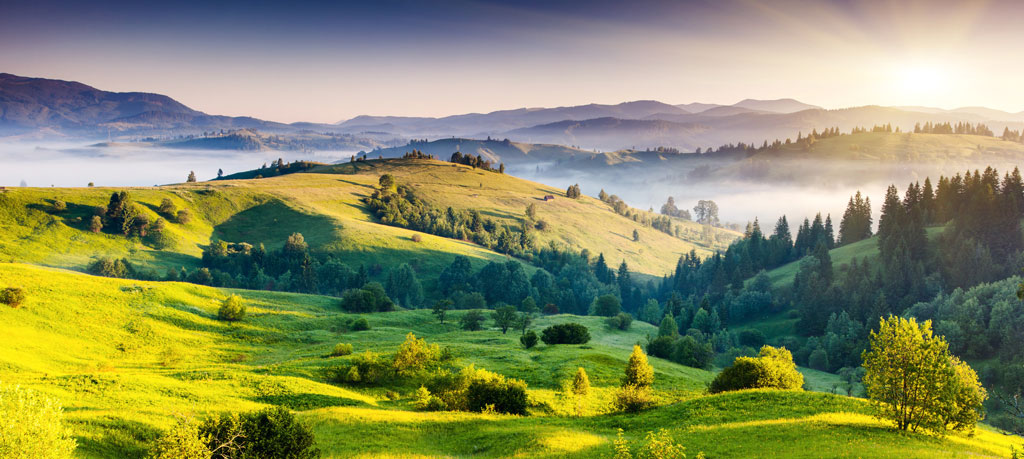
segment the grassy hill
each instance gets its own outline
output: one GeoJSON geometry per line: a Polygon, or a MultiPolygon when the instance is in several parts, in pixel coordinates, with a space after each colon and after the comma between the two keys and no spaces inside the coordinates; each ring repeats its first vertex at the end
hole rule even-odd
{"type": "Polygon", "coordinates": [[[595,339],[585,345],[521,349],[514,336],[492,329],[473,333],[456,331],[454,325],[440,325],[422,310],[367,314],[372,330],[346,333],[341,325],[350,315],[339,312],[334,299],[298,294],[224,290],[188,284],[110,279],[21,264],[0,264],[0,277],[5,284],[26,286],[29,297],[21,309],[0,308],[0,334],[10,344],[0,347],[0,380],[36,389],[62,401],[82,457],[142,457],[148,444],[179,415],[203,415],[224,410],[244,411],[274,404],[291,408],[312,425],[326,457],[434,457],[439,456],[608,457],[618,428],[634,441],[661,427],[692,453],[703,450],[710,458],[749,455],[800,457],[842,456],[883,457],[952,457],[966,454],[983,457],[1005,457],[1015,440],[982,426],[973,438],[954,433],[943,438],[895,433],[869,415],[864,401],[828,394],[805,392],[751,391],[705,396],[701,391],[713,374],[652,358],[656,373],[655,391],[665,405],[638,415],[612,414],[571,417],[548,415],[543,406],[554,399],[558,383],[582,366],[589,371],[596,395],[591,400],[604,401],[618,383],[631,345],[655,329],[639,322],[626,332],[608,330],[597,318],[550,316],[539,319],[535,327],[572,320],[588,325],[595,339]],[[380,388],[365,389],[327,384],[323,370],[350,357],[326,357],[336,342],[352,343],[356,350],[392,351],[410,330],[434,343],[452,347],[460,361],[527,380],[533,415],[526,417],[451,412],[433,413],[411,411],[409,392],[391,400],[380,388]],[[246,320],[232,324],[215,320],[217,304],[229,293],[241,294],[250,309],[246,320]]]}
{"type": "MultiPolygon", "coordinates": [[[[303,173],[253,180],[231,180],[129,189],[133,199],[142,204],[151,219],[157,219],[156,210],[161,200],[168,197],[180,208],[190,209],[196,217],[188,224],[168,224],[169,231],[178,242],[174,248],[157,250],[137,240],[104,233],[93,234],[85,229],[94,207],[107,204],[113,188],[17,188],[0,194],[0,261],[16,261],[81,270],[95,255],[124,257],[162,274],[166,269],[197,266],[202,249],[212,239],[266,244],[268,248],[280,247],[290,233],[301,232],[312,248],[336,253],[352,264],[392,266],[408,261],[428,280],[457,255],[467,255],[478,266],[505,257],[469,242],[427,235],[419,242],[412,241],[414,231],[378,224],[361,199],[371,194],[381,174],[389,173],[415,188],[419,196],[436,206],[479,210],[487,217],[518,226],[528,204],[536,203],[539,218],[549,223],[549,229],[537,233],[539,246],[554,241],[577,250],[588,249],[592,254],[604,253],[610,264],[625,260],[635,272],[659,276],[673,268],[680,254],[693,250],[707,256],[715,247],[696,242],[700,226],[688,221],[677,221],[693,239],[685,241],[641,225],[615,213],[605,204],[593,198],[565,199],[563,191],[507,175],[475,170],[471,167],[431,160],[386,160],[317,167],[303,173]],[[55,213],[53,202],[63,199],[69,210],[55,213]],[[634,228],[641,234],[639,243],[631,240],[634,228]],[[545,203],[542,198],[550,194],[558,197],[545,203]]],[[[719,244],[727,244],[737,233],[719,230],[719,244]]]]}

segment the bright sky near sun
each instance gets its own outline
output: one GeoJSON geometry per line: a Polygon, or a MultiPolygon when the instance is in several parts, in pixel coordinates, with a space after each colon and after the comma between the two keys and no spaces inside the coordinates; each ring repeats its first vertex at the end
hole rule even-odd
{"type": "Polygon", "coordinates": [[[745,0],[671,1],[528,1],[522,2],[459,0],[436,2],[384,0],[372,2],[163,2],[25,2],[4,6],[0,24],[0,71],[22,75],[75,80],[106,90],[158,92],[208,113],[251,116],[278,121],[334,122],[360,114],[434,116],[533,106],[553,106],[655,99],[670,103],[703,102],[732,103],[745,98],[792,98],[830,108],[865,105],[985,106],[1015,112],[1024,110],[1024,94],[1020,89],[1021,60],[1016,58],[1024,30],[1015,23],[1023,8],[1011,2],[873,1],[806,2],[745,0]]]}

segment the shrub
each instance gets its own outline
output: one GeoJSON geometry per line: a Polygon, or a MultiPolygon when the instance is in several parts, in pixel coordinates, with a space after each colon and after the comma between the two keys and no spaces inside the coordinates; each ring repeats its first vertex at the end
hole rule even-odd
{"type": "Polygon", "coordinates": [[[589,377],[583,367],[579,367],[571,383],[572,393],[577,396],[587,396],[590,392],[590,384],[589,377]]]}
{"type": "Polygon", "coordinates": [[[176,205],[168,198],[163,198],[158,208],[158,213],[159,213],[169,218],[172,218],[176,216],[178,212],[176,205]]]}
{"type": "Polygon", "coordinates": [[[671,336],[659,336],[648,343],[647,353],[652,356],[665,359],[670,359],[674,350],[675,338],[671,336]]]}
{"type": "Polygon", "coordinates": [[[608,318],[606,321],[607,325],[611,328],[625,331],[629,329],[633,320],[633,318],[631,314],[625,312],[621,312],[616,315],[608,318]]]}
{"type": "Polygon", "coordinates": [[[87,267],[87,272],[91,274],[107,277],[122,278],[128,277],[130,273],[130,265],[124,260],[103,257],[95,260],[87,267]]]}
{"type": "Polygon", "coordinates": [[[351,359],[349,367],[341,369],[333,374],[330,379],[338,382],[354,384],[375,385],[389,379],[393,376],[394,370],[393,364],[391,360],[380,354],[369,351],[357,355],[351,359]]]}
{"type": "Polygon", "coordinates": [[[393,365],[396,372],[403,375],[412,374],[423,370],[430,366],[436,365],[439,362],[441,353],[439,346],[429,344],[423,339],[417,339],[412,332],[407,334],[405,341],[400,346],[394,357],[393,365]]]}
{"type": "Polygon", "coordinates": [[[351,327],[352,331],[363,331],[370,330],[370,324],[366,318],[361,317],[356,319],[352,322],[351,327]]]}
{"type": "Polygon", "coordinates": [[[590,339],[589,331],[585,326],[575,323],[564,323],[550,326],[544,329],[541,335],[541,339],[546,345],[565,344],[586,344],[590,339]]]}
{"type": "Polygon", "coordinates": [[[653,405],[654,403],[649,386],[624,385],[616,393],[613,402],[614,408],[619,411],[634,413],[641,411],[653,405]]]}
{"type": "Polygon", "coordinates": [[[539,339],[536,333],[532,330],[528,331],[520,337],[520,342],[524,348],[529,349],[535,346],[539,339]]]}
{"type": "Polygon", "coordinates": [[[443,401],[437,397],[431,394],[429,390],[424,386],[420,386],[420,388],[415,392],[414,397],[413,404],[417,409],[425,411],[443,411],[446,407],[443,401]]]}
{"type": "Polygon", "coordinates": [[[460,320],[460,325],[463,330],[470,331],[478,331],[482,329],[482,324],[485,319],[483,313],[479,310],[471,310],[466,313],[463,316],[460,320]]]}
{"type": "Polygon", "coordinates": [[[175,218],[178,224],[187,224],[191,222],[192,216],[191,212],[187,209],[183,209],[178,211],[175,218]]]}
{"type": "Polygon", "coordinates": [[[557,305],[552,303],[548,303],[544,306],[543,311],[543,313],[547,315],[552,315],[559,314],[560,311],[557,305]]]}
{"type": "Polygon", "coordinates": [[[422,240],[422,236],[418,233],[411,235],[411,241],[417,243],[421,242],[422,240]]]}
{"type": "Polygon", "coordinates": [[[487,372],[489,377],[479,378],[471,382],[467,389],[466,400],[469,411],[480,411],[491,410],[502,413],[525,415],[527,406],[526,383],[520,380],[507,378],[501,375],[487,372]]]}
{"type": "Polygon", "coordinates": [[[56,212],[63,212],[67,210],[67,205],[65,201],[61,200],[56,200],[53,204],[53,210],[56,212]]]}
{"type": "Polygon", "coordinates": [[[17,287],[7,287],[0,290],[0,303],[2,303],[10,306],[16,308],[22,305],[26,298],[26,295],[24,289],[17,287]]]}
{"type": "Polygon", "coordinates": [[[621,302],[615,295],[607,294],[599,297],[595,298],[591,306],[591,314],[594,315],[609,317],[619,314],[621,310],[621,302]]]}
{"type": "Polygon", "coordinates": [[[732,366],[726,368],[712,381],[709,390],[712,394],[725,391],[759,388],[794,389],[800,389],[803,384],[803,376],[797,371],[790,352],[784,348],[776,348],[769,346],[762,346],[758,357],[737,357],[732,366]]]}
{"type": "MultiPolygon", "coordinates": [[[[618,429],[617,438],[614,442],[616,455],[615,459],[623,459],[636,457],[638,459],[686,459],[685,447],[675,442],[669,433],[664,428],[659,428],[657,432],[649,431],[644,440],[643,444],[639,445],[638,451],[634,454],[631,450],[628,440],[624,439],[622,429],[618,429]]],[[[696,456],[701,459],[704,454],[700,453],[696,456]]]]}
{"type": "Polygon", "coordinates": [[[207,447],[212,450],[223,445],[234,445],[235,458],[243,459],[272,458],[305,459],[319,458],[321,453],[314,445],[314,435],[308,426],[297,421],[291,411],[282,407],[274,407],[255,412],[240,414],[224,414],[207,420],[200,428],[200,437],[205,439],[207,447]]]}
{"type": "Polygon", "coordinates": [[[385,292],[383,285],[377,282],[368,282],[362,288],[346,290],[342,295],[341,304],[341,308],[349,312],[383,312],[393,310],[395,305],[385,292]]]}
{"type": "Polygon", "coordinates": [[[237,295],[231,295],[223,300],[218,311],[218,319],[226,321],[237,321],[243,319],[246,313],[246,308],[241,297],[237,295]]]}
{"type": "Polygon", "coordinates": [[[18,386],[0,383],[0,456],[14,458],[38,458],[43,459],[70,458],[77,444],[69,429],[65,427],[62,407],[57,401],[31,390],[25,389],[18,386]]]}
{"type": "Polygon", "coordinates": [[[206,439],[200,432],[200,425],[191,418],[181,418],[174,426],[157,439],[152,449],[150,457],[154,459],[208,459],[213,455],[207,444],[206,439]]]}
{"type": "Polygon", "coordinates": [[[334,347],[331,353],[331,356],[344,356],[351,355],[353,351],[353,347],[352,344],[344,343],[337,343],[334,347]]]}
{"type": "Polygon", "coordinates": [[[90,220],[88,227],[89,231],[94,233],[98,233],[102,230],[103,226],[103,222],[101,217],[97,215],[93,215],[90,220]]]}

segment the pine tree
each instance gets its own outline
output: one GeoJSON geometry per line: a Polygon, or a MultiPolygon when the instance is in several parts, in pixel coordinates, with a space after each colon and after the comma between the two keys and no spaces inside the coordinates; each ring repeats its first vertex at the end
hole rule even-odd
{"type": "Polygon", "coordinates": [[[629,386],[641,388],[648,388],[653,384],[654,378],[654,373],[653,368],[648,362],[647,356],[639,345],[635,345],[628,361],[622,385],[624,387],[629,386]]]}
{"type": "Polygon", "coordinates": [[[190,183],[197,182],[197,179],[195,174],[194,171],[190,171],[190,172],[187,178],[187,183],[190,183]]]}

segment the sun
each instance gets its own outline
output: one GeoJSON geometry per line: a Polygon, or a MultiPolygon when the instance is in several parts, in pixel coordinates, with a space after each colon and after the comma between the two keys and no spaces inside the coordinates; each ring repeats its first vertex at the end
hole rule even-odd
{"type": "Polygon", "coordinates": [[[898,67],[896,73],[896,79],[900,91],[906,94],[922,95],[926,94],[931,95],[939,95],[950,87],[951,79],[951,73],[941,65],[916,63],[914,64],[905,64],[898,67]]]}

